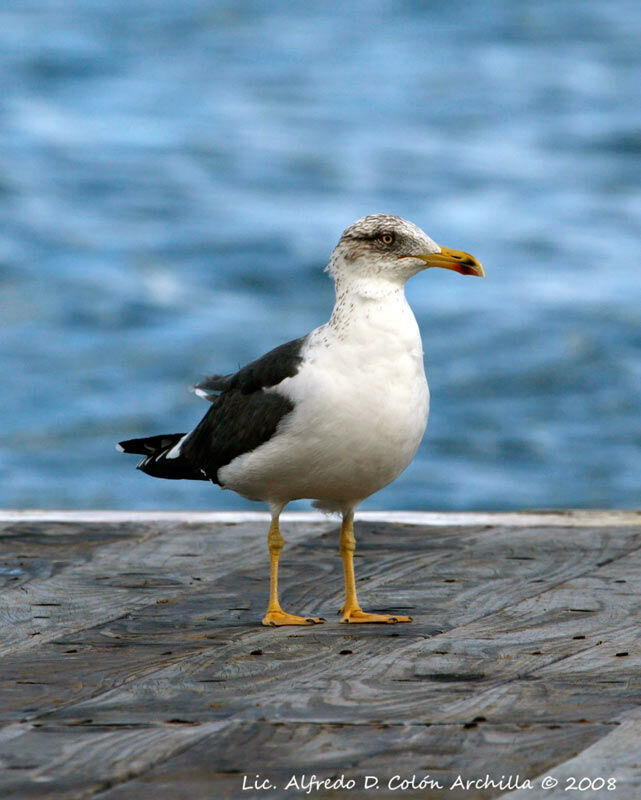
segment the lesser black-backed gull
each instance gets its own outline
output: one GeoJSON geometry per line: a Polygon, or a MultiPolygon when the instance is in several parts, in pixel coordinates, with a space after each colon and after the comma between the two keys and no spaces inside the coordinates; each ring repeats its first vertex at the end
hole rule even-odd
{"type": "Polygon", "coordinates": [[[279,517],[285,505],[293,499],[310,498],[318,508],[342,514],[339,548],[343,561],[345,588],[342,623],[409,622],[411,617],[363,612],[357,600],[353,563],[354,543],[353,512],[362,501],[394,480],[411,463],[423,436],[428,418],[429,400],[419,327],[403,292],[406,280],[428,267],[443,267],[470,275],[484,276],[483,266],[470,254],[439,246],[415,225],[397,216],[375,214],[360,219],[345,230],[331,256],[328,271],[335,281],[336,301],[329,321],[305,336],[280,346],[233,374],[212,376],[197,384],[194,390],[212,404],[202,420],[192,431],[120,442],[119,449],[144,456],[137,468],[154,477],[210,481],[250,499],[268,502],[271,513],[268,542],[271,563],[269,604],[262,624],[275,626],[314,624],[323,619],[285,613],[278,601],[278,562],[284,541],[279,529],[279,517]]]}

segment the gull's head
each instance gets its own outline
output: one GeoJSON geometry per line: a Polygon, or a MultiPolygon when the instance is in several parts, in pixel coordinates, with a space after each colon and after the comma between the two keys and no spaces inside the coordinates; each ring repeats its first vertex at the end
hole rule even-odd
{"type": "Polygon", "coordinates": [[[327,270],[337,279],[363,279],[372,278],[402,284],[411,276],[429,267],[443,267],[468,275],[485,276],[484,269],[478,260],[467,253],[438,245],[416,225],[400,217],[384,214],[374,214],[359,219],[345,230],[333,252],[327,270]]]}

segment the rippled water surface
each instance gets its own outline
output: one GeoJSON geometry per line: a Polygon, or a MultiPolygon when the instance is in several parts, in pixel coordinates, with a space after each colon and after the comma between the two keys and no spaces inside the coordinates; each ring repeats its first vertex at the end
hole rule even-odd
{"type": "Polygon", "coordinates": [[[454,509],[571,506],[638,506],[641,463],[641,16],[636,3],[617,0],[343,3],[79,0],[24,2],[0,7],[0,269],[3,395],[0,503],[14,507],[239,508],[255,505],[206,484],[154,480],[134,470],[135,459],[114,452],[117,438],[188,429],[206,409],[185,387],[207,372],[228,371],[327,320],[333,288],[322,270],[343,227],[364,214],[383,210],[411,218],[441,243],[475,253],[487,267],[486,282],[435,269],[414,278],[407,292],[422,329],[432,397],[431,423],[417,459],[400,479],[364,504],[373,508],[454,509]]]}

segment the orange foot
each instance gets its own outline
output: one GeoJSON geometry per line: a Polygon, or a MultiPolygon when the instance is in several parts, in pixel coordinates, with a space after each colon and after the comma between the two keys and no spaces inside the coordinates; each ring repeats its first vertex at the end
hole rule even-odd
{"type": "Polygon", "coordinates": [[[262,625],[276,627],[290,625],[306,625],[319,624],[325,622],[324,618],[306,617],[290,614],[280,609],[276,610],[268,610],[262,621],[262,625]]]}
{"type": "Polygon", "coordinates": [[[368,613],[363,611],[359,608],[345,610],[343,606],[340,612],[345,614],[341,620],[342,623],[381,623],[390,624],[406,622],[412,622],[412,618],[408,616],[386,614],[368,613]]]}

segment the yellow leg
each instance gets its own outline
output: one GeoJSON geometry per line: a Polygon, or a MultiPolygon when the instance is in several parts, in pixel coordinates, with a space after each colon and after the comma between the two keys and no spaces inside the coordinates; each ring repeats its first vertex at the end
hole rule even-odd
{"type": "Polygon", "coordinates": [[[381,614],[363,612],[357,600],[353,560],[353,554],[355,550],[355,540],[353,528],[353,514],[343,516],[339,544],[343,564],[345,583],[345,602],[340,612],[343,616],[340,622],[347,623],[388,623],[411,622],[412,618],[408,616],[381,614]]]}
{"type": "Polygon", "coordinates": [[[262,621],[262,625],[269,626],[300,625],[308,625],[325,622],[323,618],[304,617],[290,614],[282,610],[278,598],[278,565],[280,553],[284,545],[284,541],[279,529],[278,517],[273,517],[268,534],[268,543],[270,555],[270,592],[268,609],[262,621]]]}

